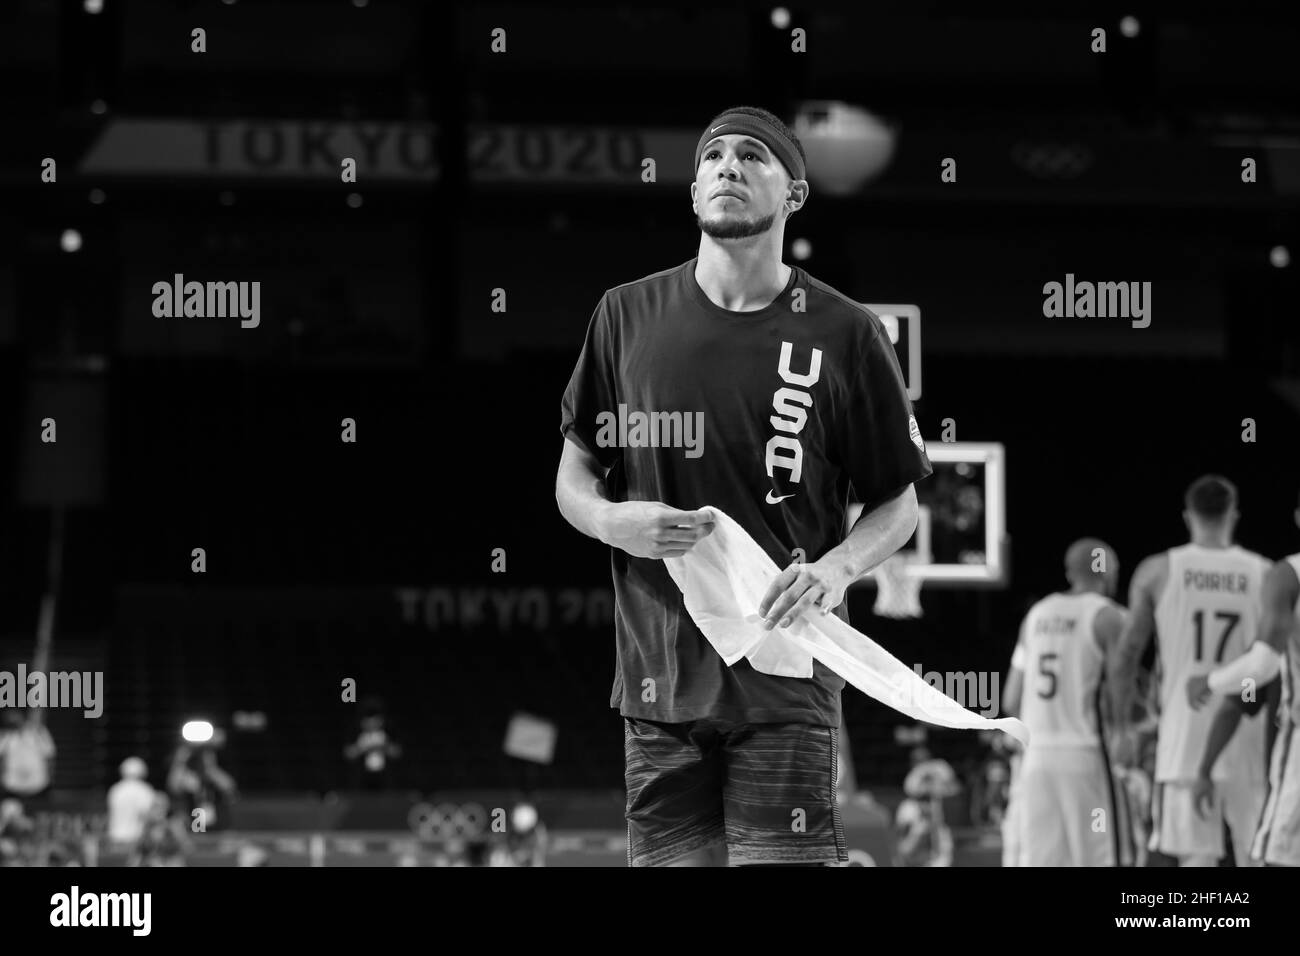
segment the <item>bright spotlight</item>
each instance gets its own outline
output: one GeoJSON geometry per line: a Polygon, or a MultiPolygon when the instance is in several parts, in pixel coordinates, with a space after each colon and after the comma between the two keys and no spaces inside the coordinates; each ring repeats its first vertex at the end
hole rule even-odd
{"type": "Polygon", "coordinates": [[[199,744],[206,743],[212,740],[214,733],[213,725],[209,721],[203,720],[190,720],[183,725],[181,733],[184,740],[190,743],[199,744]]]}

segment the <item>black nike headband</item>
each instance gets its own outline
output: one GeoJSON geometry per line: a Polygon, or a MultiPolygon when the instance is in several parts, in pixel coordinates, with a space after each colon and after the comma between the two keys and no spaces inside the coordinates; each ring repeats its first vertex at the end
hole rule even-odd
{"type": "Polygon", "coordinates": [[[706,144],[718,136],[730,134],[746,134],[762,142],[782,163],[793,180],[803,180],[806,175],[804,161],[793,141],[777,128],[760,116],[739,112],[728,112],[715,117],[707,126],[697,145],[694,168],[697,172],[706,144]]]}

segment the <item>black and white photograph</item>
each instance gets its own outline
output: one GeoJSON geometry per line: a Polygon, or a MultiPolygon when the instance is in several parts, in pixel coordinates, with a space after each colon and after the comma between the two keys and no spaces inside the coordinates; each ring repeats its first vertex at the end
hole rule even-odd
{"type": "Polygon", "coordinates": [[[186,940],[333,943],[474,935],[538,947],[662,928],[645,894],[784,894],[788,922],[812,892],[843,934],[974,932],[986,943],[1031,926],[1082,939],[1247,944],[1253,931],[1285,939],[1285,881],[1267,870],[1300,865],[1300,224],[1300,20],[1282,4],[1100,3],[421,2],[417,0],[3,0],[0,9],[0,863],[6,936],[186,940]],[[601,875],[607,869],[996,869],[976,874],[601,875]]]}

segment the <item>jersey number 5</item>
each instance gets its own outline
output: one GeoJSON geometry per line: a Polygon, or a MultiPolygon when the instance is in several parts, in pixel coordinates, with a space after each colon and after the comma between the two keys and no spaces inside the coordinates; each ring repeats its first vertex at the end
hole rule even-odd
{"type": "Polygon", "coordinates": [[[1056,661],[1059,655],[1054,652],[1042,654],[1039,658],[1039,675],[1047,680],[1048,685],[1045,691],[1041,686],[1037,692],[1038,696],[1043,699],[1051,699],[1055,695],[1058,685],[1058,679],[1055,670],[1056,661]]]}
{"type": "MultiPolygon", "coordinates": [[[[1216,664],[1222,661],[1227,642],[1240,619],[1240,614],[1228,612],[1215,612],[1215,617],[1225,623],[1214,660],[1216,664]]],[[[1198,610],[1192,615],[1195,627],[1195,659],[1198,663],[1203,660],[1203,649],[1204,611],[1198,610]]]]}

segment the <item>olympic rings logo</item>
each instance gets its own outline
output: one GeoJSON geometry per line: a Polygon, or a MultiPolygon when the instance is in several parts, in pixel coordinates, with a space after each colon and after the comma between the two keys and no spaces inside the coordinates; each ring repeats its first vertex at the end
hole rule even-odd
{"type": "Polygon", "coordinates": [[[487,830],[489,823],[489,813],[482,805],[473,802],[462,805],[451,803],[430,804],[422,802],[413,806],[408,814],[408,824],[411,830],[424,840],[436,840],[454,838],[474,838],[480,836],[487,830]]]}

